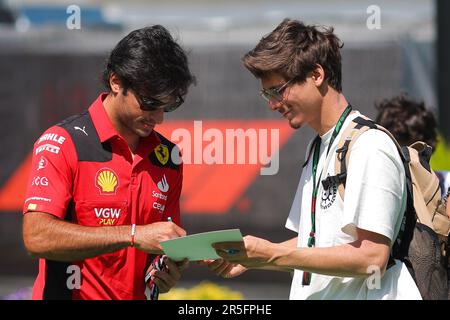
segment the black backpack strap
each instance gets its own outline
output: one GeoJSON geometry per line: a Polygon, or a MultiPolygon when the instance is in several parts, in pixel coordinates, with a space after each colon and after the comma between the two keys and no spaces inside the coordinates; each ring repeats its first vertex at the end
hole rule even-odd
{"type": "Polygon", "coordinates": [[[347,172],[346,160],[346,156],[349,149],[349,145],[351,141],[352,140],[346,140],[344,144],[344,146],[336,150],[337,156],[337,158],[340,164],[340,173],[337,174],[333,176],[328,176],[326,179],[322,180],[322,183],[324,190],[327,190],[334,184],[338,185],[343,184],[345,188],[347,172]]]}
{"type": "Polygon", "coordinates": [[[342,183],[345,185],[346,177],[346,172],[333,176],[330,176],[323,180],[322,179],[322,183],[324,190],[327,190],[334,184],[338,185],[342,183]]]}
{"type": "MultiPolygon", "coordinates": [[[[347,154],[349,150],[352,139],[348,139],[344,137],[346,139],[342,147],[338,148],[336,151],[337,155],[336,156],[340,166],[339,173],[333,176],[328,176],[326,179],[322,180],[323,189],[328,190],[335,183],[338,187],[341,183],[345,189],[346,184],[347,170],[347,154]]],[[[372,121],[361,117],[357,117],[352,121],[357,124],[354,126],[354,130],[358,130],[364,127],[372,128],[376,129],[377,128],[376,124],[372,121]]]]}
{"type": "Polygon", "coordinates": [[[375,122],[369,119],[366,119],[362,117],[358,117],[353,120],[353,121],[359,125],[360,125],[359,129],[360,128],[364,126],[368,127],[371,129],[378,129],[378,128],[375,122]]]}
{"type": "Polygon", "coordinates": [[[419,160],[422,166],[429,172],[431,172],[431,168],[430,163],[432,152],[433,152],[432,147],[427,145],[427,146],[418,153],[419,155],[419,160]]]}
{"type": "Polygon", "coordinates": [[[407,197],[406,212],[415,213],[413,214],[406,214],[404,215],[400,229],[396,239],[393,245],[391,254],[394,258],[399,259],[405,262],[404,259],[408,254],[409,244],[411,241],[414,233],[414,229],[416,222],[416,216],[413,199],[413,190],[411,173],[409,168],[410,156],[409,151],[407,147],[401,147],[401,150],[400,150],[404,160],[403,162],[405,170],[405,174],[407,189],[407,197]]]}

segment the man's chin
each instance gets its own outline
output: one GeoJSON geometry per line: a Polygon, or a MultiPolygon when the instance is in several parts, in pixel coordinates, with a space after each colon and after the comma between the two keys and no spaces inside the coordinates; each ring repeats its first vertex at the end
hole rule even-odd
{"type": "Polygon", "coordinates": [[[290,128],[297,129],[301,128],[302,124],[300,123],[298,123],[293,120],[289,120],[289,125],[292,127],[290,128]]]}
{"type": "Polygon", "coordinates": [[[149,136],[150,136],[150,135],[153,131],[153,129],[137,129],[139,130],[135,130],[136,135],[137,135],[141,138],[145,138],[149,136]]]}

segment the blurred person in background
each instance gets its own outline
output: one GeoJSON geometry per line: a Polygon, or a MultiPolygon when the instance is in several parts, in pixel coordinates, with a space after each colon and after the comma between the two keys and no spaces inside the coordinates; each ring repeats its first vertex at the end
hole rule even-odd
{"type": "Polygon", "coordinates": [[[320,180],[335,175],[335,152],[342,133],[350,122],[361,114],[356,111],[352,112],[352,108],[342,93],[341,76],[341,42],[330,27],[323,29],[294,20],[286,19],[269,34],[263,37],[255,48],[242,58],[245,66],[262,84],[261,95],[268,103],[271,110],[279,112],[294,130],[307,125],[318,134],[308,145],[305,163],[287,222],[285,227],[298,233],[297,237],[282,243],[273,243],[261,238],[246,236],[243,242],[218,243],[213,246],[223,259],[205,262],[214,273],[225,278],[234,277],[252,268],[258,268],[282,271],[294,271],[289,299],[421,299],[420,294],[406,266],[397,259],[393,266],[387,267],[392,245],[400,228],[406,205],[406,183],[403,165],[394,142],[383,132],[376,130],[369,130],[361,135],[354,145],[347,173],[345,203],[337,194],[335,186],[325,191],[320,180]],[[378,269],[379,286],[375,288],[368,285],[367,279],[378,269]]]}
{"type": "MultiPolygon", "coordinates": [[[[179,152],[172,143],[156,131],[155,127],[163,122],[163,114],[179,108],[194,78],[189,69],[186,54],[163,26],[156,25],[132,31],[117,44],[110,54],[103,73],[103,79],[107,92],[101,93],[87,111],[69,118],[46,130],[34,145],[32,167],[23,213],[23,241],[30,255],[39,259],[39,272],[33,288],[32,299],[145,299],[145,275],[154,256],[163,252],[159,242],[187,234],[180,226],[180,208],[179,201],[182,185],[182,164],[174,162],[171,155],[179,152]]],[[[178,264],[164,257],[167,268],[160,271],[152,271],[151,278],[161,292],[167,292],[179,280],[181,270],[187,266],[186,260],[178,264]]]]}
{"type": "MultiPolygon", "coordinates": [[[[378,111],[376,122],[390,131],[397,140],[401,146],[408,146],[417,141],[423,141],[433,148],[434,153],[437,142],[437,121],[432,111],[426,107],[424,101],[418,102],[404,95],[400,95],[390,99],[386,99],[376,104],[376,108],[378,111]]],[[[442,196],[446,195],[450,187],[450,175],[448,171],[436,171],[435,173],[439,178],[442,196]]]]}

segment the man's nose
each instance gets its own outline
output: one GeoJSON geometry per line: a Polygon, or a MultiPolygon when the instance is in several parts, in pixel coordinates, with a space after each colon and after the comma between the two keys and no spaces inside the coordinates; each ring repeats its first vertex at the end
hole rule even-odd
{"type": "Polygon", "coordinates": [[[282,105],[282,101],[279,101],[271,100],[268,102],[269,108],[273,111],[275,111],[279,109],[282,105]]]}

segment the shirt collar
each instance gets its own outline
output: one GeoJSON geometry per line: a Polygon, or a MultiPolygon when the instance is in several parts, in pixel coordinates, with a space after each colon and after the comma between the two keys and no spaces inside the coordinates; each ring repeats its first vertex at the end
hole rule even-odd
{"type": "Polygon", "coordinates": [[[104,92],[99,95],[89,108],[89,112],[97,132],[102,143],[111,138],[119,135],[117,131],[113,126],[112,123],[107,114],[103,104],[103,100],[105,99],[108,94],[104,92]]]}
{"type": "Polygon", "coordinates": [[[334,131],[335,127],[334,125],[331,129],[321,136],[320,136],[322,144],[324,145],[328,145],[331,139],[332,134],[334,131]]]}

